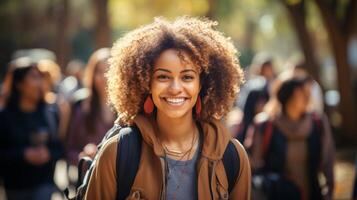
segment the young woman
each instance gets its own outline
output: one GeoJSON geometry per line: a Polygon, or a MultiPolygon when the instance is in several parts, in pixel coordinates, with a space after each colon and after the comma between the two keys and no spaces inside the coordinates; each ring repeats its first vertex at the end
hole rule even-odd
{"type": "Polygon", "coordinates": [[[276,85],[272,99],[268,104],[272,109],[267,109],[267,113],[259,114],[256,118],[257,123],[253,139],[252,156],[252,165],[253,173],[260,173],[264,175],[266,183],[270,187],[265,190],[268,199],[332,199],[334,181],[333,177],[334,147],[330,128],[327,119],[314,113],[308,113],[307,110],[310,95],[309,78],[294,78],[293,77],[276,80],[279,81],[276,85]],[[323,189],[320,185],[318,177],[321,172],[325,176],[326,182],[323,189]]]}
{"type": "Polygon", "coordinates": [[[61,73],[60,66],[55,62],[51,60],[47,59],[41,59],[38,63],[38,67],[43,77],[43,84],[44,97],[47,102],[54,104],[56,104],[59,110],[60,119],[59,124],[58,131],[59,137],[63,143],[65,141],[66,135],[70,118],[70,106],[69,102],[65,99],[64,95],[58,92],[58,85],[61,79],[62,74],[61,73]]]}
{"type": "Polygon", "coordinates": [[[108,48],[102,48],[93,53],[90,59],[85,72],[84,83],[90,92],[88,97],[77,105],[73,106],[73,115],[68,134],[68,142],[67,146],[69,163],[73,165],[78,165],[79,157],[86,156],[93,157],[96,152],[96,145],[100,142],[104,135],[111,127],[114,121],[115,115],[107,104],[107,96],[105,92],[106,86],[106,81],[104,75],[108,68],[108,63],[107,59],[109,58],[110,52],[108,48]]]}
{"type": "Polygon", "coordinates": [[[56,190],[53,179],[56,161],[63,156],[63,148],[58,137],[58,110],[56,106],[45,103],[43,89],[43,78],[35,63],[26,58],[19,58],[13,62],[8,74],[10,82],[9,83],[10,88],[8,97],[6,101],[5,108],[0,113],[0,173],[3,178],[7,199],[21,200],[30,199],[40,200],[51,199],[51,194],[56,190]]]}
{"type": "MultiPolygon", "coordinates": [[[[136,126],[139,130],[142,137],[141,156],[138,170],[127,199],[228,199],[250,199],[250,165],[245,151],[238,141],[233,139],[220,120],[229,111],[243,78],[237,58],[237,52],[230,40],[214,29],[216,23],[206,20],[201,20],[194,18],[183,17],[171,22],[158,18],[153,23],[130,32],[116,43],[113,48],[110,68],[107,74],[109,98],[118,113],[118,123],[122,126],[136,126]],[[230,193],[225,168],[222,158],[230,141],[240,162],[239,170],[230,193]]],[[[108,140],[100,151],[90,179],[85,199],[116,199],[117,191],[122,188],[116,181],[116,158],[118,152],[118,135],[108,140]]]]}

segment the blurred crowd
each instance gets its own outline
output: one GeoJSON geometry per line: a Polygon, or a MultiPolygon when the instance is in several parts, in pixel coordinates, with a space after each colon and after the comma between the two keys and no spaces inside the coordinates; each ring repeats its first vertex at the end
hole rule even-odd
{"type": "MultiPolygon", "coordinates": [[[[97,50],[92,54],[87,65],[75,59],[69,63],[63,75],[60,68],[54,59],[35,57],[32,52],[13,59],[10,63],[1,88],[0,123],[0,174],[5,190],[6,195],[8,199],[50,199],[52,194],[58,190],[53,181],[56,162],[61,159],[66,159],[69,170],[71,166],[77,166],[80,157],[87,156],[93,157],[96,152],[96,146],[105,134],[113,125],[115,115],[107,104],[107,99],[105,91],[106,83],[104,74],[108,66],[107,61],[110,54],[107,48],[97,50]]],[[[75,184],[76,180],[72,178],[71,184],[75,184]]]]}
{"type": "MultiPolygon", "coordinates": [[[[69,169],[77,166],[80,157],[88,156],[93,157],[97,150],[97,145],[106,133],[113,125],[116,115],[107,103],[105,73],[108,66],[107,60],[110,55],[109,48],[103,48],[94,52],[86,64],[78,60],[71,60],[63,72],[53,58],[39,58],[31,55],[31,53],[15,55],[9,66],[1,86],[0,107],[0,180],[5,190],[7,199],[51,199],[52,194],[59,191],[54,182],[54,174],[56,162],[61,159],[65,160],[69,169]]],[[[253,173],[253,199],[285,199],[293,193],[296,199],[331,199],[334,187],[334,171],[335,147],[329,123],[324,111],[323,93],[320,86],[307,72],[304,63],[291,64],[281,74],[276,74],[273,58],[265,54],[257,54],[246,72],[246,82],[242,88],[234,108],[227,117],[226,124],[233,136],[239,140],[247,150],[253,173]]],[[[68,177],[72,186],[76,185],[76,177],[68,177]]]]}

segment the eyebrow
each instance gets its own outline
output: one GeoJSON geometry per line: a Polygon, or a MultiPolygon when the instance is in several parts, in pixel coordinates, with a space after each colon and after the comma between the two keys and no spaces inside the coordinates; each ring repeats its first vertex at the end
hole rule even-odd
{"type": "MultiPolygon", "coordinates": [[[[156,71],[163,71],[171,73],[171,71],[166,69],[161,68],[157,68],[159,69],[154,70],[154,74],[156,71]]],[[[182,71],[179,73],[191,72],[189,71],[196,73],[197,75],[197,72],[195,70],[191,69],[187,69],[182,71]]]]}

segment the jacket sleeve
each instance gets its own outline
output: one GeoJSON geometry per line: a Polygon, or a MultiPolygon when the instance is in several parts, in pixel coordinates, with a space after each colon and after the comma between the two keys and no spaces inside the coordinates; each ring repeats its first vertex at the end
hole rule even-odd
{"type": "Polygon", "coordinates": [[[71,122],[70,122],[68,131],[67,136],[67,142],[66,146],[67,150],[67,155],[66,155],[68,160],[71,165],[78,165],[79,157],[78,159],[79,153],[83,150],[84,144],[83,146],[84,141],[86,141],[85,135],[82,134],[83,127],[85,123],[83,120],[83,115],[84,115],[80,108],[77,108],[73,110],[73,114],[71,118],[71,122]]]}
{"type": "Polygon", "coordinates": [[[98,199],[105,200],[114,200],[116,197],[117,188],[116,179],[116,158],[117,154],[118,134],[109,139],[103,146],[99,152],[97,156],[98,156],[95,160],[94,166],[89,182],[85,197],[86,200],[94,200],[98,199]]]}
{"type": "Polygon", "coordinates": [[[250,200],[251,198],[251,169],[248,157],[246,152],[242,145],[236,140],[234,140],[234,144],[238,152],[240,160],[240,168],[238,176],[233,189],[230,195],[230,199],[250,200]]]}
{"type": "Polygon", "coordinates": [[[10,142],[9,137],[12,133],[9,129],[8,125],[10,124],[8,120],[10,120],[10,118],[8,118],[4,112],[0,112],[0,164],[1,174],[5,170],[1,168],[5,166],[10,167],[13,165],[22,165],[26,163],[24,156],[24,153],[26,146],[23,146],[19,147],[15,146],[10,142]]]}

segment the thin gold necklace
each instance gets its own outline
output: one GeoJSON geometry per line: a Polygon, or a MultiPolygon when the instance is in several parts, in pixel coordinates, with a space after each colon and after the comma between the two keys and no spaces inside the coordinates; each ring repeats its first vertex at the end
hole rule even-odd
{"type": "Polygon", "coordinates": [[[167,154],[172,156],[175,157],[180,157],[181,159],[190,152],[192,151],[192,150],[195,145],[196,139],[196,134],[195,134],[192,139],[191,145],[189,149],[186,151],[173,150],[168,148],[165,144],[162,144],[164,149],[167,154]]]}

